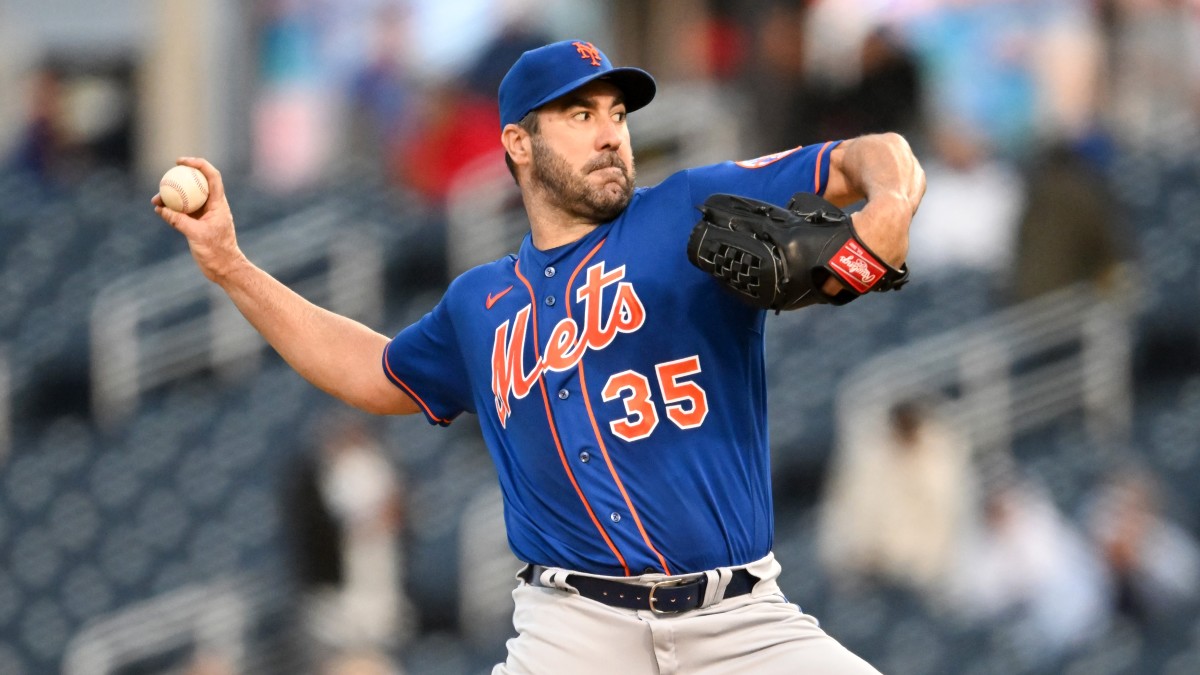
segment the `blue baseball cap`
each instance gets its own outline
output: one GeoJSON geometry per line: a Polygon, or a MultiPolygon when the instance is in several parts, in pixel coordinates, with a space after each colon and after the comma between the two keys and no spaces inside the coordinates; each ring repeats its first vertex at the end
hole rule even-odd
{"type": "Polygon", "coordinates": [[[531,111],[592,81],[601,79],[609,81],[623,92],[627,112],[631,112],[643,107],[653,99],[656,91],[656,83],[650,74],[638,68],[626,67],[614,68],[608,58],[589,42],[578,40],[566,40],[524,52],[504,77],[499,87],[499,103],[501,128],[511,123],[518,123],[531,111]]]}

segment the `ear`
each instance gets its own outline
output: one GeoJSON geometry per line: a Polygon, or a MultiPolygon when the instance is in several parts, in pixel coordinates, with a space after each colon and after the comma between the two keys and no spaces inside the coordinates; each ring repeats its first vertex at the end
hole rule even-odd
{"type": "Polygon", "coordinates": [[[531,138],[528,132],[517,124],[507,124],[502,131],[501,140],[503,146],[515,165],[520,166],[528,165],[532,160],[532,149],[531,138]]]}

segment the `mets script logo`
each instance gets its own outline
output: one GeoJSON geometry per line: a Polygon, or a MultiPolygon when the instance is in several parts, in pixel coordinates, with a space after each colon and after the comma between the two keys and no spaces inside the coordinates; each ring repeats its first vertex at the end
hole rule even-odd
{"type": "Polygon", "coordinates": [[[605,270],[603,261],[587,268],[585,284],[576,291],[575,301],[583,303],[582,327],[572,317],[564,318],[556,324],[536,362],[527,371],[524,362],[532,305],[525,305],[511,321],[506,321],[495,329],[492,362],[492,388],[499,420],[504,427],[511,413],[510,396],[519,399],[527,396],[545,371],[565,371],[579,364],[587,350],[600,350],[610,345],[619,333],[630,333],[642,328],[646,318],[645,309],[631,283],[623,281],[626,269],[623,265],[610,272],[605,270]],[[615,284],[615,296],[607,316],[601,316],[605,290],[615,284]]]}
{"type": "Polygon", "coordinates": [[[571,44],[577,49],[581,59],[590,59],[591,65],[596,66],[601,66],[601,56],[599,50],[594,47],[592,43],[576,41],[571,44]]]}

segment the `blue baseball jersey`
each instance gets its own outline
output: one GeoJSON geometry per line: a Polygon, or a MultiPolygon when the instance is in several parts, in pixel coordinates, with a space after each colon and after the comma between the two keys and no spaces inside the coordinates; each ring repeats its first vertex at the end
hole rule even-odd
{"type": "Polygon", "coordinates": [[[677,574],[747,563],[765,556],[774,544],[764,359],[764,312],[741,302],[687,260],[686,247],[702,203],[711,193],[727,192],[784,205],[796,191],[825,192],[832,141],[744,162],[730,162],[680,171],[654,187],[637,189],[622,214],[573,243],[542,252],[526,235],[518,254],[472,269],[454,280],[435,309],[391,339],[382,359],[387,376],[417,402],[431,423],[446,425],[464,411],[476,414],[500,479],[510,548],[522,561],[606,575],[677,574]]]}

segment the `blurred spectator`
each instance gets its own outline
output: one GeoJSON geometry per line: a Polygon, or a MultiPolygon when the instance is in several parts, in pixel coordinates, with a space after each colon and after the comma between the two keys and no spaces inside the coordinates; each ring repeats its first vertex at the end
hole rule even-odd
{"type": "Polygon", "coordinates": [[[111,167],[127,171],[132,165],[134,128],[133,65],[126,60],[82,57],[76,59],[61,58],[48,61],[30,75],[26,119],[13,152],[6,160],[3,168],[25,172],[46,183],[65,184],[98,167],[111,167]]]}
{"type": "Polygon", "coordinates": [[[60,75],[52,69],[44,68],[33,74],[31,79],[27,119],[23,130],[19,136],[13,153],[6,163],[8,169],[26,172],[43,181],[49,181],[61,172],[64,152],[67,147],[64,94],[60,75]]]}
{"type": "Polygon", "coordinates": [[[813,119],[821,104],[820,96],[810,87],[805,75],[806,44],[804,30],[806,11],[802,3],[771,2],[757,19],[754,29],[753,51],[746,77],[746,84],[751,100],[748,113],[753,116],[753,122],[747,125],[752,134],[746,153],[770,153],[816,141],[813,119]]]}
{"type": "Polygon", "coordinates": [[[848,447],[834,474],[823,506],[818,540],[821,557],[826,569],[843,581],[876,580],[917,590],[933,601],[944,591],[943,584],[957,562],[970,520],[970,509],[976,494],[969,442],[925,405],[908,401],[897,404],[890,412],[889,426],[880,438],[864,438],[861,447],[848,447]]]}
{"type": "Polygon", "coordinates": [[[460,635],[476,650],[498,650],[511,635],[513,628],[511,618],[514,608],[511,590],[511,570],[520,569],[523,563],[519,562],[511,551],[504,526],[503,499],[498,485],[478,490],[464,508],[457,535],[458,559],[458,623],[460,635]]]}
{"type": "Polygon", "coordinates": [[[319,26],[310,3],[294,0],[271,0],[256,6],[261,8],[258,51],[259,81],[257,99],[254,104],[254,172],[261,183],[271,189],[286,191],[309,186],[327,174],[332,156],[332,136],[333,107],[324,82],[318,48],[319,26]]]}
{"type": "Polygon", "coordinates": [[[305,631],[315,658],[325,660],[350,652],[388,653],[408,641],[414,629],[413,611],[403,588],[404,559],[400,540],[403,524],[403,488],[400,477],[383,454],[378,442],[360,417],[336,415],[322,425],[319,453],[302,458],[288,491],[285,511],[290,517],[298,576],[303,596],[305,631]]]}
{"type": "Polygon", "coordinates": [[[863,41],[859,61],[861,70],[849,85],[837,90],[826,104],[816,114],[814,136],[829,138],[850,138],[867,133],[894,131],[905,135],[911,144],[920,145],[918,138],[922,124],[920,109],[922,96],[920,72],[906,45],[887,27],[879,27],[869,33],[863,41]]]}
{"type": "Polygon", "coordinates": [[[895,2],[891,0],[806,0],[799,2],[792,0],[794,4],[805,4],[806,19],[804,29],[806,49],[805,74],[811,80],[825,82],[836,88],[845,88],[853,84],[865,68],[861,60],[864,53],[864,44],[868,37],[918,10],[917,3],[895,2]]]}
{"type": "Polygon", "coordinates": [[[498,167],[504,167],[503,152],[498,143],[500,127],[496,99],[476,95],[467,90],[458,82],[452,80],[437,84],[425,92],[411,127],[390,158],[390,173],[401,182],[435,204],[442,205],[457,173],[480,158],[493,157],[498,167]]]}
{"type": "Polygon", "coordinates": [[[921,159],[927,176],[928,188],[919,211],[914,218],[910,234],[909,264],[928,273],[951,272],[961,269],[991,273],[997,276],[1010,271],[1014,253],[1014,239],[1024,197],[1021,175],[1009,161],[993,156],[986,138],[972,128],[945,124],[931,130],[933,154],[921,159]]]}
{"type": "Polygon", "coordinates": [[[992,150],[1008,158],[1022,158],[1034,136],[1038,99],[1037,84],[1033,69],[1038,26],[1047,4],[1036,0],[955,0],[931,3],[905,23],[904,32],[920,59],[927,84],[929,118],[939,124],[962,125],[975,130],[992,150]]]}
{"type": "Polygon", "coordinates": [[[1011,470],[989,482],[984,503],[982,530],[967,552],[952,595],[953,605],[964,618],[1010,628],[1017,644],[1027,651],[1022,654],[1033,664],[1046,662],[1070,653],[1105,631],[1111,618],[1110,605],[1111,591],[1104,566],[1083,535],[1060,512],[1042,485],[1032,479],[1012,475],[1011,470]]]}
{"type": "MultiPolygon", "coordinates": [[[[747,39],[742,17],[730,14],[729,8],[711,8],[697,17],[681,31],[686,42],[681,48],[682,52],[690,55],[693,68],[691,75],[713,82],[729,82],[740,72],[746,57],[747,39]]],[[[710,2],[709,5],[721,5],[721,2],[710,2]]]]}
{"type": "Polygon", "coordinates": [[[1077,282],[1090,281],[1103,287],[1110,286],[1118,280],[1124,259],[1122,251],[1130,250],[1119,235],[1122,217],[1120,208],[1101,176],[1075,149],[1064,144],[1057,144],[1046,149],[1030,171],[1027,186],[1028,197],[1019,220],[1011,288],[1014,301],[1024,301],[1077,282]]]}
{"type": "Polygon", "coordinates": [[[406,46],[410,30],[408,10],[387,4],[378,10],[372,26],[371,49],[366,62],[353,74],[349,94],[349,143],[346,151],[369,162],[374,166],[382,166],[387,154],[387,149],[396,142],[409,123],[415,96],[413,77],[409,69],[406,46]]]}
{"type": "Polygon", "coordinates": [[[482,97],[493,98],[497,97],[500,84],[509,67],[513,63],[526,51],[540,47],[553,41],[551,37],[543,33],[528,21],[529,17],[517,12],[474,59],[467,71],[466,78],[467,85],[474,94],[482,97]]]}
{"type": "Polygon", "coordinates": [[[1086,502],[1084,511],[1088,530],[1113,576],[1116,588],[1115,607],[1120,613],[1140,621],[1148,621],[1176,615],[1182,610],[1193,610],[1200,595],[1200,544],[1183,528],[1167,519],[1158,496],[1162,491],[1153,476],[1143,471],[1126,470],[1113,475],[1096,489],[1086,502]]]}
{"type": "Polygon", "coordinates": [[[410,188],[436,205],[443,205],[456,177],[467,168],[476,169],[491,156],[497,170],[504,171],[503,152],[498,142],[500,128],[497,104],[499,86],[510,65],[525,51],[545,45],[551,40],[532,23],[531,8],[520,2],[504,7],[505,24],[464,70],[462,77],[429,82],[420,93],[420,100],[407,121],[407,128],[392,148],[388,163],[389,172],[397,182],[410,188]]]}
{"type": "Polygon", "coordinates": [[[319,675],[402,675],[403,671],[398,665],[380,654],[369,652],[362,652],[339,656],[319,671],[319,675]]]}
{"type": "Polygon", "coordinates": [[[1110,16],[1111,72],[1111,94],[1108,101],[1108,112],[1116,133],[1131,147],[1148,146],[1154,149],[1178,152],[1195,150],[1196,133],[1200,133],[1200,13],[1194,0],[1104,0],[1110,16]]]}
{"type": "Polygon", "coordinates": [[[229,657],[222,653],[211,649],[200,648],[192,657],[190,662],[185,668],[182,675],[236,675],[238,671],[229,657]]]}
{"type": "Polygon", "coordinates": [[[1094,3],[1090,0],[1057,0],[1052,3],[1044,3],[1036,30],[1032,60],[1038,100],[1038,137],[1049,142],[1061,141],[1076,142],[1095,133],[1101,122],[1099,111],[1102,81],[1106,57],[1100,23],[1094,3]]]}

